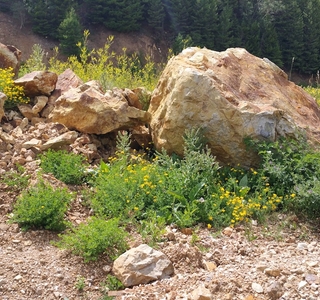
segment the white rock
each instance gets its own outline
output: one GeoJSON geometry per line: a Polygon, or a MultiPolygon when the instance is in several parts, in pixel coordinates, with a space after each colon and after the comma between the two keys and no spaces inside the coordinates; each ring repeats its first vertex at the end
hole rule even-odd
{"type": "Polygon", "coordinates": [[[169,277],[174,271],[173,265],[169,259],[163,253],[152,248],[145,244],[141,244],[140,246],[131,249],[123,254],[115,260],[113,267],[113,272],[118,279],[127,287],[147,283],[155,280],[162,279],[169,277]]]}
{"type": "Polygon", "coordinates": [[[307,281],[303,281],[299,282],[298,286],[298,290],[302,289],[303,288],[308,284],[307,281]]]}
{"type": "Polygon", "coordinates": [[[263,293],[263,288],[260,284],[256,283],[252,283],[252,289],[256,292],[260,294],[261,293],[263,293]]]}

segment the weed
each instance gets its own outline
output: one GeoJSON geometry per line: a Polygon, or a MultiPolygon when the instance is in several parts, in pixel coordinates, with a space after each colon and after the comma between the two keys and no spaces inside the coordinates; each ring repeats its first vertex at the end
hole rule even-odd
{"type": "Polygon", "coordinates": [[[85,278],[81,276],[78,276],[75,284],[76,289],[80,292],[82,292],[84,290],[85,286],[85,278]]]}
{"type": "Polygon", "coordinates": [[[165,232],[165,227],[166,223],[164,218],[156,215],[156,212],[150,212],[149,211],[148,216],[142,216],[146,218],[139,221],[140,223],[138,227],[138,230],[142,237],[145,243],[146,243],[150,246],[153,247],[164,238],[162,237],[165,232]]]}
{"type": "Polygon", "coordinates": [[[77,43],[80,51],[80,60],[77,56],[72,56],[67,59],[67,61],[63,62],[58,59],[59,53],[59,49],[55,47],[55,55],[49,59],[49,70],[53,71],[59,74],[70,67],[84,82],[91,80],[98,80],[105,90],[115,87],[124,88],[131,88],[131,89],[142,86],[151,91],[154,89],[157,83],[160,73],[164,66],[155,64],[150,57],[145,57],[143,63],[137,54],[129,55],[126,53],[126,49],[124,47],[122,54],[118,55],[109,50],[115,37],[109,36],[103,48],[88,50],[88,38],[90,34],[88,30],[84,30],[83,43],[77,43]]]}
{"type": "Polygon", "coordinates": [[[46,66],[44,62],[43,63],[44,59],[45,53],[40,44],[34,44],[32,47],[32,52],[30,56],[20,68],[19,71],[19,76],[21,77],[26,74],[35,71],[42,71],[46,70],[46,66]]]}
{"type": "Polygon", "coordinates": [[[50,149],[45,153],[40,155],[41,162],[40,166],[45,173],[51,173],[58,179],[67,184],[79,184],[83,183],[85,176],[85,170],[86,164],[84,163],[85,159],[82,155],[77,155],[63,150],[55,151],[50,149]]]}
{"type": "Polygon", "coordinates": [[[38,184],[22,192],[14,206],[13,212],[13,216],[10,221],[18,223],[24,230],[31,228],[37,229],[60,230],[64,230],[67,224],[64,220],[64,216],[67,210],[69,204],[73,196],[67,189],[55,189],[44,181],[40,180],[38,184]]]}
{"type": "Polygon", "coordinates": [[[52,244],[59,247],[71,250],[74,254],[82,256],[85,262],[97,260],[100,254],[106,254],[109,259],[114,260],[127,249],[126,239],[126,233],[119,225],[118,219],[112,219],[107,221],[93,217],[86,224],[82,223],[76,228],[71,229],[71,231],[65,234],[60,234],[59,236],[61,240],[52,244]]]}
{"type": "Polygon", "coordinates": [[[26,188],[27,188],[29,181],[30,177],[29,175],[25,173],[25,170],[23,166],[17,165],[15,171],[14,169],[7,172],[1,175],[1,178],[4,183],[14,191],[20,191],[26,188]]]}
{"type": "Polygon", "coordinates": [[[105,286],[111,291],[124,289],[124,286],[121,281],[114,276],[113,276],[109,274],[106,279],[103,285],[105,286]]]}

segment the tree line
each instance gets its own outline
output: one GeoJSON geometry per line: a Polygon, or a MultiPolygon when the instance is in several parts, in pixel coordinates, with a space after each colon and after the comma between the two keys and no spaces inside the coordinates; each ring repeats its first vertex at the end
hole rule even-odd
{"type": "Polygon", "coordinates": [[[23,25],[25,19],[31,20],[34,32],[52,38],[59,38],[66,54],[73,54],[75,42],[81,40],[83,29],[90,25],[103,25],[108,28],[121,32],[127,32],[138,31],[146,26],[151,29],[156,42],[164,38],[169,38],[176,53],[186,46],[193,46],[206,47],[213,50],[222,51],[230,47],[244,47],[251,53],[260,57],[266,57],[285,69],[292,69],[307,74],[315,74],[320,68],[320,38],[318,33],[320,29],[320,0],[0,0],[0,10],[15,15],[23,25]]]}

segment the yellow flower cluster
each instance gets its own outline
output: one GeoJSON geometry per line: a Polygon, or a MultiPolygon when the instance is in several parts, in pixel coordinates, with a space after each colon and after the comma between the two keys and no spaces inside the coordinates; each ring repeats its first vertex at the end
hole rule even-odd
{"type": "MultiPolygon", "coordinates": [[[[248,218],[252,216],[256,213],[266,213],[275,210],[282,201],[282,197],[280,197],[275,194],[269,195],[269,188],[265,188],[262,194],[255,197],[247,199],[243,196],[239,195],[234,192],[230,192],[222,187],[221,186],[220,191],[219,201],[226,203],[226,208],[229,212],[231,209],[231,226],[242,221],[248,221],[248,218]]],[[[219,213],[224,213],[226,209],[221,209],[219,213]]],[[[212,195],[213,199],[218,195],[212,195]]],[[[212,217],[209,217],[209,220],[212,220],[212,217]]]]}
{"type": "Polygon", "coordinates": [[[29,98],[25,96],[23,87],[15,85],[14,80],[14,75],[12,67],[7,69],[0,69],[0,91],[1,91],[7,96],[7,100],[11,105],[18,104],[29,103],[30,99],[29,98]]]}

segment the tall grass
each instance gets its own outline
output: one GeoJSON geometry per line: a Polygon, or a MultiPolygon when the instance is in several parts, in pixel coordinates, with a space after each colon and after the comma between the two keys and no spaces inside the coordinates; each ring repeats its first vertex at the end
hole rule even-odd
{"type": "MultiPolygon", "coordinates": [[[[89,30],[84,30],[83,41],[74,46],[80,48],[80,53],[79,57],[75,56],[71,56],[64,60],[59,59],[59,47],[54,48],[54,55],[49,58],[47,69],[60,74],[69,68],[80,78],[85,82],[92,80],[98,80],[101,84],[104,90],[111,89],[115,87],[132,89],[138,87],[143,87],[150,91],[154,89],[158,81],[159,75],[165,65],[157,64],[148,56],[141,58],[135,53],[131,55],[127,54],[125,47],[122,53],[117,54],[109,49],[114,41],[114,36],[109,36],[103,48],[89,50],[88,46],[89,30]]],[[[24,73],[40,69],[43,69],[43,60],[44,52],[38,46],[33,48],[33,53],[25,63],[20,75],[24,73]]]]}

